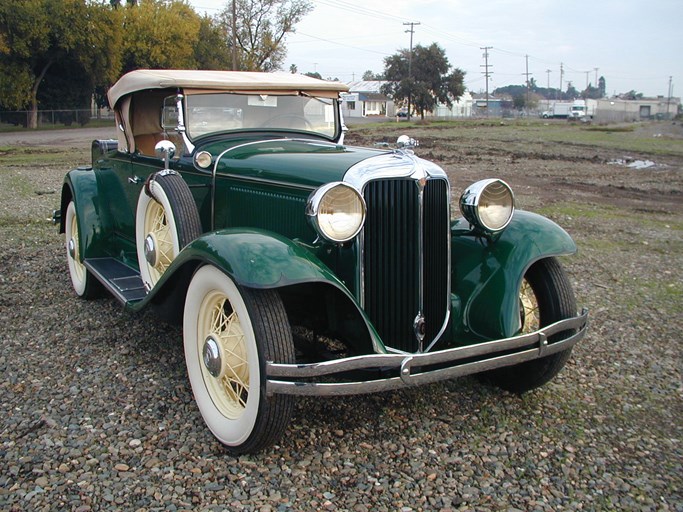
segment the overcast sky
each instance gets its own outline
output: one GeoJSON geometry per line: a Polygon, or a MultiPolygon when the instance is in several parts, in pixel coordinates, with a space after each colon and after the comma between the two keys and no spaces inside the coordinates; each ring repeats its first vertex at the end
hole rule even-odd
{"type": "MultiPolygon", "coordinates": [[[[484,0],[390,0],[379,1],[345,0],[314,0],[315,9],[296,26],[296,33],[288,36],[285,70],[294,63],[300,72],[318,71],[324,78],[337,78],[345,82],[359,80],[367,69],[379,74],[384,68],[383,58],[410,46],[409,22],[421,23],[414,26],[413,45],[437,43],[444,49],[451,65],[466,70],[465,84],[470,91],[479,92],[485,90],[483,47],[492,47],[489,51],[490,90],[509,84],[523,84],[527,54],[529,71],[539,86],[559,88],[563,64],[562,90],[570,80],[580,91],[589,83],[596,85],[596,75],[605,77],[608,95],[635,90],[648,96],[667,95],[671,75],[674,97],[683,95],[683,0],[484,0]]],[[[228,4],[227,0],[188,0],[198,12],[216,15],[228,4]]]]}

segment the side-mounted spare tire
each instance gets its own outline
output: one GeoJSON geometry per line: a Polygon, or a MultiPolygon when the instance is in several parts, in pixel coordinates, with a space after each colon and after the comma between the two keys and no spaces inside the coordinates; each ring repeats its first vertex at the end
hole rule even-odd
{"type": "Polygon", "coordinates": [[[147,290],[151,290],[183,248],[202,234],[198,210],[188,186],[179,174],[173,171],[161,171],[151,176],[139,196],[136,213],[136,245],[141,278],[147,290]]]}
{"type": "MultiPolygon", "coordinates": [[[[573,290],[565,272],[558,260],[552,257],[535,262],[527,271],[522,281],[519,294],[521,333],[532,332],[563,319],[570,318],[576,315],[576,304],[573,290]]],[[[522,393],[541,386],[548,382],[558,374],[569,359],[572,348],[539,359],[478,374],[480,380],[514,393],[522,393]]],[[[574,334],[576,330],[568,330],[548,338],[550,343],[566,338],[574,334]]]]}

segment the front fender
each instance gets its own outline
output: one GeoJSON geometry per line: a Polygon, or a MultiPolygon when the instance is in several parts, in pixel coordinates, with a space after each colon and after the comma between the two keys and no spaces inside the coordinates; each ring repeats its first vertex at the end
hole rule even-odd
{"type": "Polygon", "coordinates": [[[464,219],[455,220],[451,226],[452,240],[452,274],[453,292],[460,300],[462,307],[461,324],[453,323],[454,338],[468,342],[515,336],[519,330],[520,324],[518,294],[522,279],[527,269],[538,260],[548,257],[573,254],[577,249],[574,242],[567,232],[551,220],[533,213],[517,210],[508,226],[497,238],[489,239],[474,234],[464,219]]]}
{"type": "Polygon", "coordinates": [[[204,234],[186,246],[179,254],[154,288],[143,301],[133,306],[136,310],[141,309],[150,302],[164,302],[174,294],[178,300],[178,291],[186,289],[192,274],[197,267],[204,264],[211,264],[220,269],[240,285],[249,288],[272,289],[309,283],[322,283],[332,286],[338,290],[359,314],[368,332],[374,352],[385,353],[386,349],[371,323],[351,292],[327,266],[309,249],[275,233],[263,230],[231,228],[204,234]]]}
{"type": "Polygon", "coordinates": [[[201,260],[219,267],[242,286],[253,288],[277,288],[294,284],[317,281],[327,281],[343,287],[335,275],[311,252],[286,238],[271,232],[252,229],[224,229],[203,235],[192,242],[179,254],[178,263],[188,260],[201,260]]]}

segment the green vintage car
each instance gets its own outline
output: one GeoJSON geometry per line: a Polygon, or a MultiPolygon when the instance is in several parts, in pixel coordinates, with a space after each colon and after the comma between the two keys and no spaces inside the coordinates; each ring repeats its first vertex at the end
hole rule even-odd
{"type": "Polygon", "coordinates": [[[415,155],[413,139],[402,135],[395,149],[345,146],[339,95],[347,86],[298,75],[224,71],[138,70],[124,75],[107,93],[117,121],[118,140],[96,140],[92,146],[92,164],[67,173],[55,218],[65,236],[68,267],[75,292],[87,300],[108,291],[133,312],[152,307],[163,317],[182,324],[185,356],[191,386],[200,411],[211,432],[233,453],[253,452],[275,443],[286,429],[292,413],[294,395],[329,396],[379,392],[477,373],[484,380],[516,393],[545,384],[563,368],[574,345],[586,334],[587,312],[578,313],[571,286],[556,257],[577,251],[569,234],[548,219],[515,209],[512,189],[499,179],[485,179],[469,186],[459,198],[461,217],[451,215],[451,187],[443,169],[415,155]]]}

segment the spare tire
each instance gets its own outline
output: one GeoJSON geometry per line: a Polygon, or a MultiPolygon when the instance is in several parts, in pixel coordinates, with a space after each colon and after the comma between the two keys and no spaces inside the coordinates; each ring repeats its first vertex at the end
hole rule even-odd
{"type": "Polygon", "coordinates": [[[202,233],[201,224],[197,208],[188,186],[179,174],[173,171],[162,171],[150,176],[138,199],[136,214],[136,245],[141,278],[148,292],[153,288],[182,249],[202,233]]]}

